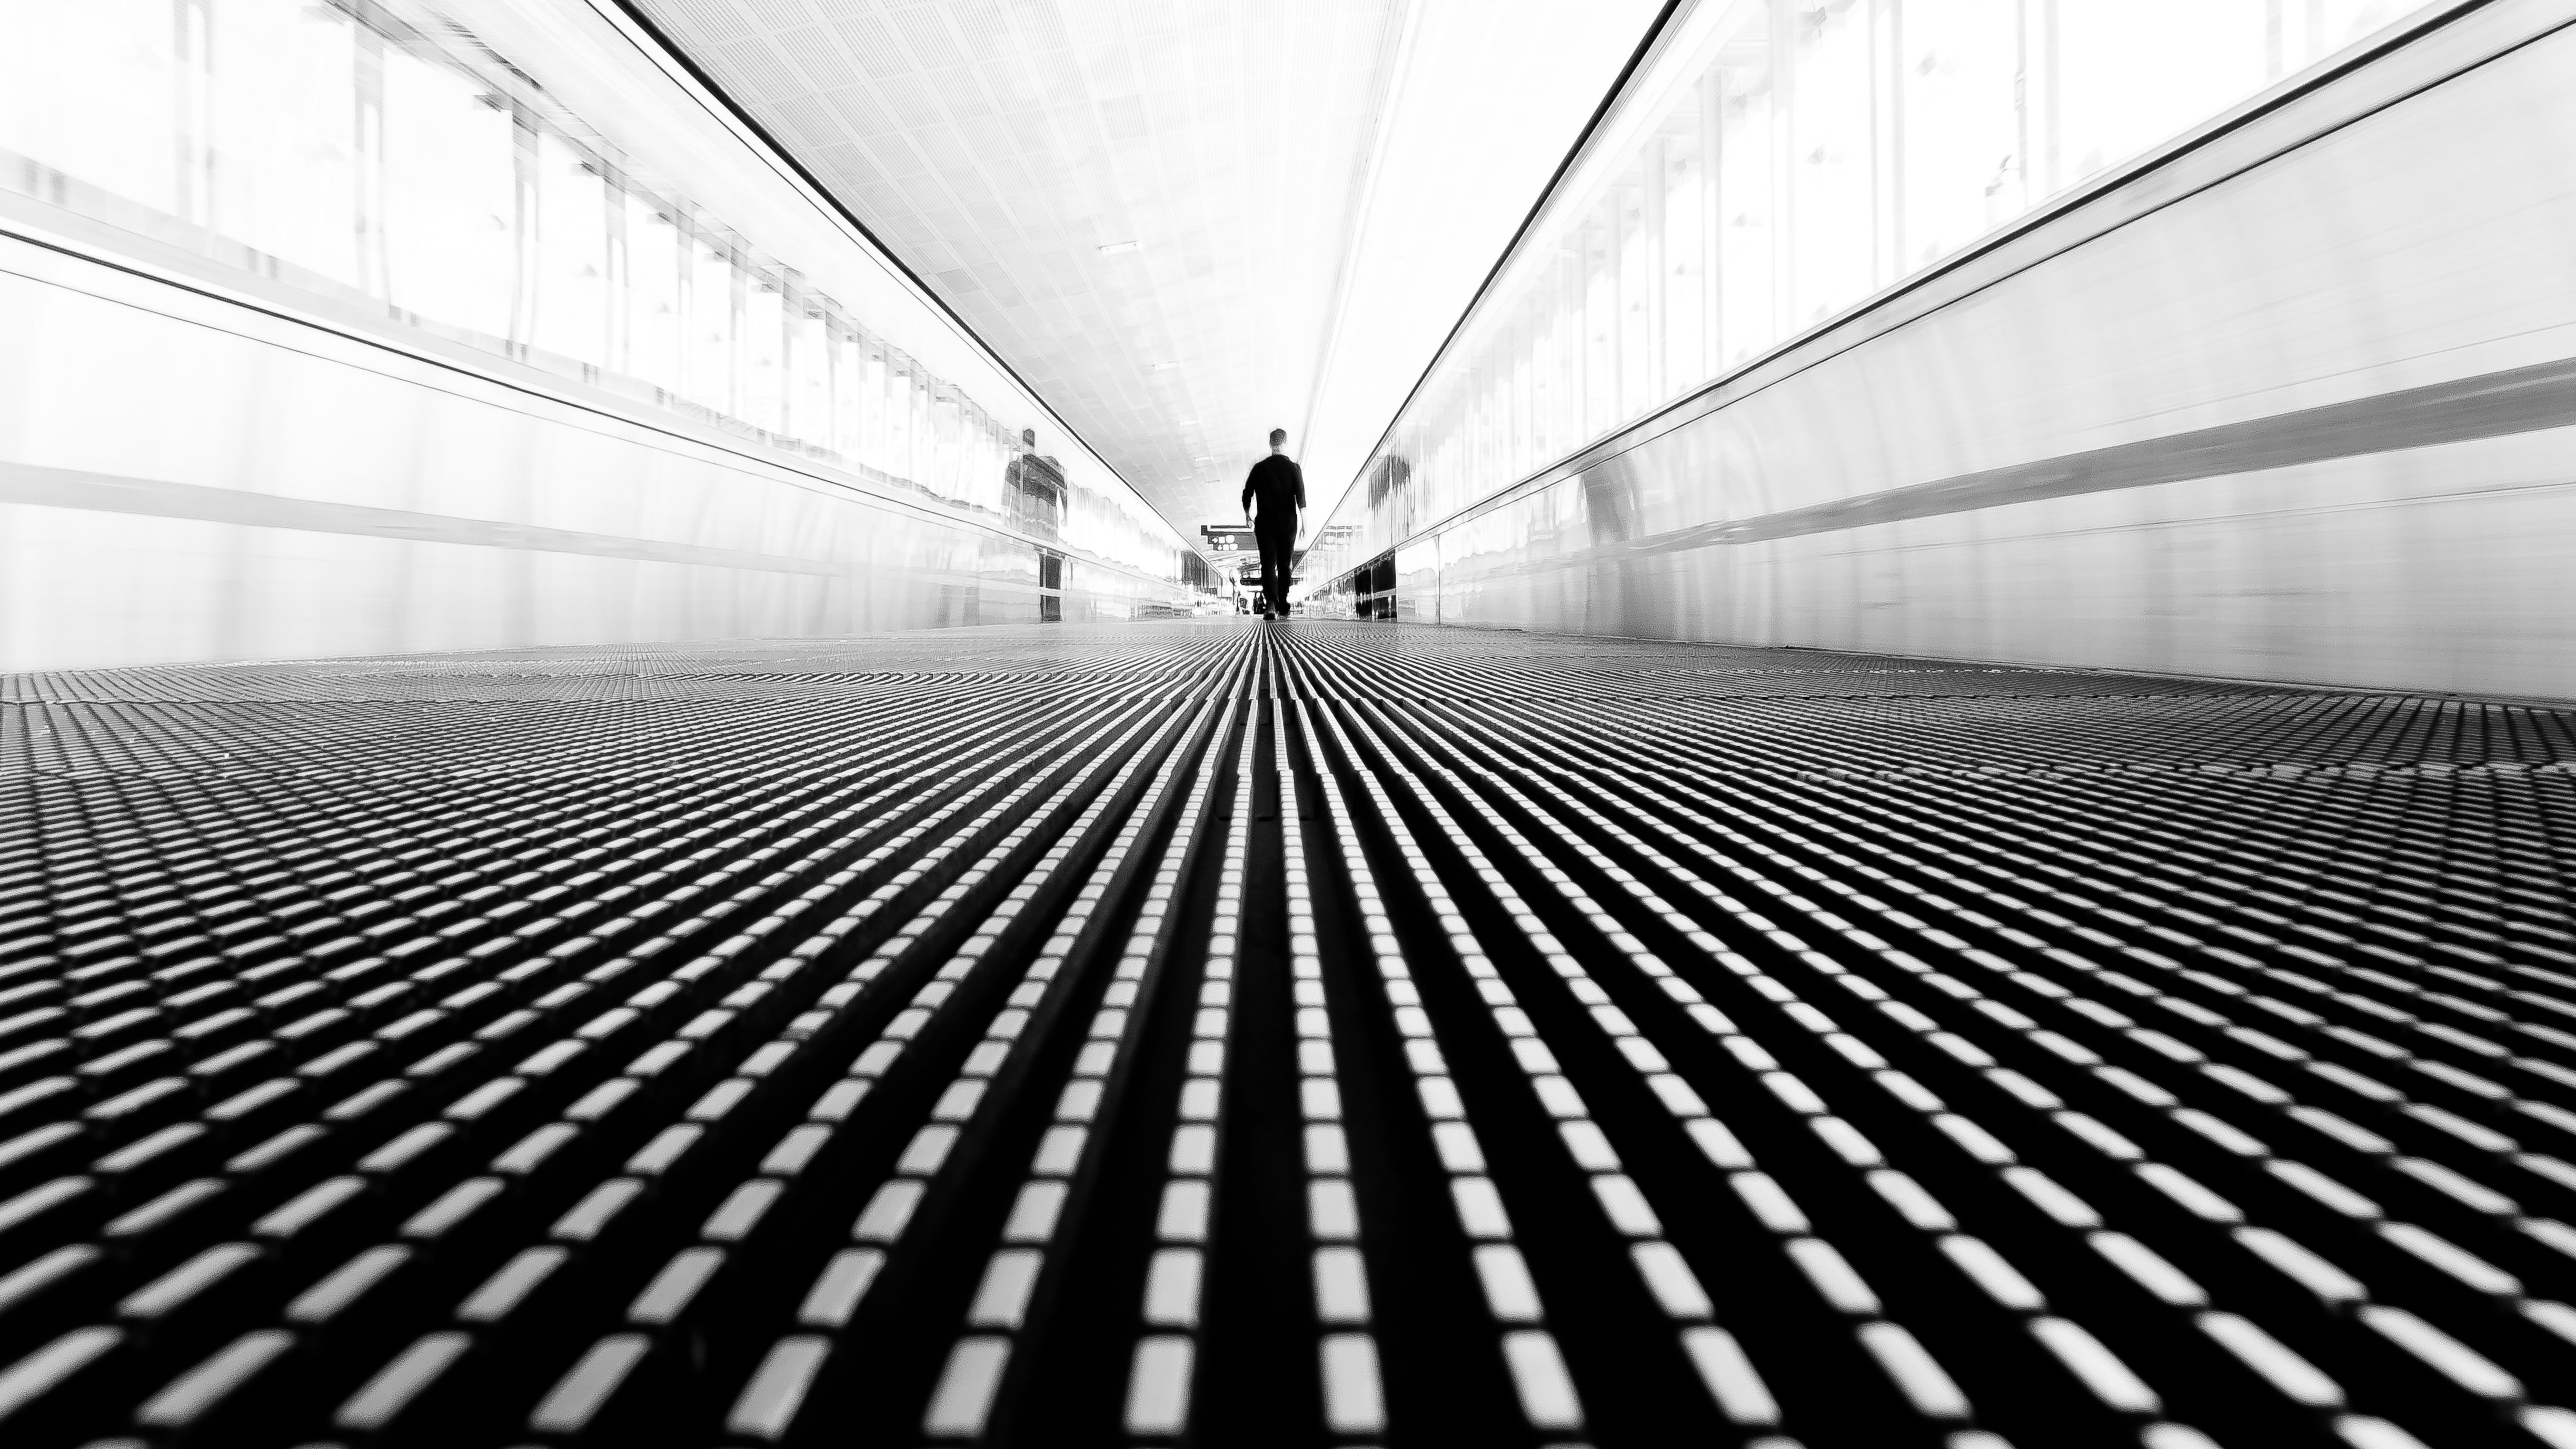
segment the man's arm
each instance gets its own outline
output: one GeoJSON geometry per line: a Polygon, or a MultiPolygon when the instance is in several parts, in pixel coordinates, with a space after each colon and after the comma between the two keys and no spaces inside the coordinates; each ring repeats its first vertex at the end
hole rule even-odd
{"type": "Polygon", "coordinates": [[[1304,510],[1308,505],[1303,482],[1302,467],[1291,463],[1295,492],[1295,502],[1297,509],[1304,510]]]}
{"type": "Polygon", "coordinates": [[[1255,489],[1254,484],[1255,474],[1249,472],[1241,494],[1241,506],[1248,522],[1252,515],[1252,503],[1255,489]]]}

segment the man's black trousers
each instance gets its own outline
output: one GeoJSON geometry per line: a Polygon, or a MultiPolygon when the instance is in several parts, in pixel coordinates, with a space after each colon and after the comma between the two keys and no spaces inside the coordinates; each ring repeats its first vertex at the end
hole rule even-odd
{"type": "Polygon", "coordinates": [[[1263,590],[1274,616],[1285,616],[1290,582],[1290,562],[1296,537],[1293,531],[1256,530],[1256,536],[1260,554],[1263,590]]]}

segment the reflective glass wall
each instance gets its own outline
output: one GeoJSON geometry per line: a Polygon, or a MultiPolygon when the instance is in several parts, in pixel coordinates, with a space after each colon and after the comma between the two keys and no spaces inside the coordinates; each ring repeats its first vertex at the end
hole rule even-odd
{"type": "Polygon", "coordinates": [[[1368,588],[1353,572],[1400,541],[1737,369],[1879,292],[2324,57],[2427,7],[2401,0],[1701,0],[1676,13],[1651,57],[1313,541],[1300,583],[1343,594],[1368,588]]]}
{"type": "Polygon", "coordinates": [[[1205,570],[1171,527],[1095,458],[1024,456],[1023,429],[1041,422],[1020,399],[966,396],[801,279],[792,259],[766,256],[719,218],[638,168],[506,57],[431,5],[395,0],[0,0],[0,186],[455,341],[694,419],[1154,578],[1199,581],[1205,570]]]}

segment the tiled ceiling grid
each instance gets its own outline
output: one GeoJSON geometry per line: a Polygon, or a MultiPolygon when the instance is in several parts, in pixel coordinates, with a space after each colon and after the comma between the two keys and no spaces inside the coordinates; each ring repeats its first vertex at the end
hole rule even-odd
{"type": "Polygon", "coordinates": [[[1236,488],[1272,426],[1296,427],[1307,408],[1401,30],[1404,0],[639,0],[650,19],[929,284],[1093,446],[1184,531],[1237,515],[1236,488]]]}

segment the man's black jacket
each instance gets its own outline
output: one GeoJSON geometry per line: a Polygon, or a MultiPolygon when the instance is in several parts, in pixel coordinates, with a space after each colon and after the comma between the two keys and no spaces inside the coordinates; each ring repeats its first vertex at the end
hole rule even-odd
{"type": "Polygon", "coordinates": [[[1256,528],[1260,533],[1286,533],[1293,536],[1298,511],[1306,506],[1301,468],[1284,455],[1272,454],[1254,465],[1250,471],[1242,495],[1243,506],[1248,510],[1259,500],[1256,528]]]}

